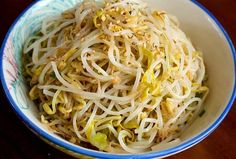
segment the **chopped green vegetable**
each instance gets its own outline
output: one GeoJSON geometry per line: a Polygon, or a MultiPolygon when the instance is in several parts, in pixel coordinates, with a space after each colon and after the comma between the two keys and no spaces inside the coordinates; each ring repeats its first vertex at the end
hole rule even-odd
{"type": "Polygon", "coordinates": [[[123,123],[124,128],[130,129],[134,128],[138,128],[139,126],[139,125],[136,120],[137,119],[132,119],[134,120],[131,120],[128,122],[124,124],[123,123]]]}
{"type": "Polygon", "coordinates": [[[96,147],[100,149],[98,150],[106,150],[107,146],[108,148],[107,135],[99,132],[97,133],[91,138],[90,143],[96,147]]]}
{"type": "Polygon", "coordinates": [[[93,120],[92,122],[88,127],[87,131],[85,132],[86,136],[91,144],[98,148],[100,149],[98,150],[105,150],[107,148],[108,144],[107,139],[107,135],[103,133],[100,132],[96,133],[94,128],[94,124],[95,124],[93,120]]]}
{"type": "Polygon", "coordinates": [[[143,57],[147,58],[148,64],[148,69],[150,67],[154,59],[154,55],[153,52],[150,51],[143,47],[139,47],[139,52],[140,52],[145,56],[143,57]]]}
{"type": "Polygon", "coordinates": [[[92,140],[94,129],[94,122],[92,122],[88,127],[87,131],[85,132],[86,136],[90,142],[91,138],[92,140]]]}
{"type": "Polygon", "coordinates": [[[141,83],[145,84],[150,86],[151,85],[154,83],[155,83],[155,78],[154,71],[149,69],[144,73],[143,79],[142,77],[141,83]]]}

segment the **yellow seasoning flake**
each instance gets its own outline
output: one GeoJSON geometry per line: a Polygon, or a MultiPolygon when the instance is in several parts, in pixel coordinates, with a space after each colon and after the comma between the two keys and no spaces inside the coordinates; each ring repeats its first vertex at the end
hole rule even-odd
{"type": "Polygon", "coordinates": [[[113,25],[110,25],[109,29],[114,32],[117,32],[123,30],[123,28],[122,27],[115,24],[111,24],[113,25]]]}
{"type": "Polygon", "coordinates": [[[101,16],[101,20],[104,22],[106,20],[106,16],[104,14],[101,16]]]}

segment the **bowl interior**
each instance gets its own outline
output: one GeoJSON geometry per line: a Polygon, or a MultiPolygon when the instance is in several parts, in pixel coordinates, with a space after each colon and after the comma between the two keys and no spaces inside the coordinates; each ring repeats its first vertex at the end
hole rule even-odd
{"type": "MultiPolygon", "coordinates": [[[[203,132],[210,127],[223,112],[228,104],[233,92],[235,80],[235,72],[234,58],[229,44],[225,36],[214,20],[207,15],[204,11],[191,1],[181,0],[150,0],[147,2],[152,8],[164,10],[176,16],[180,20],[181,27],[194,44],[194,46],[203,52],[205,64],[207,69],[207,73],[209,78],[208,82],[210,89],[210,93],[204,105],[206,112],[201,118],[199,117],[181,136],[181,144],[185,143],[203,132]]],[[[30,101],[27,95],[27,87],[22,77],[21,70],[21,53],[23,44],[27,37],[39,29],[42,19],[57,14],[69,8],[81,0],[70,0],[64,1],[46,0],[35,3],[16,23],[10,32],[3,49],[2,70],[2,77],[3,85],[6,90],[7,95],[14,108],[20,116],[24,119],[27,124],[33,124],[37,129],[37,133],[41,135],[45,133],[48,133],[61,142],[73,145],[68,142],[49,132],[47,130],[39,121],[36,107],[34,103],[30,101]]]]}

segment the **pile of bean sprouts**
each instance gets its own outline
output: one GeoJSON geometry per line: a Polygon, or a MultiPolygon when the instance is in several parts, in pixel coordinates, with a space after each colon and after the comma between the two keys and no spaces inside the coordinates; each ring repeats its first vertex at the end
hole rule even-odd
{"type": "Polygon", "coordinates": [[[191,42],[181,30],[177,19],[163,11],[150,10],[145,3],[139,0],[108,0],[101,2],[89,1],[87,0],[64,12],[60,15],[46,18],[42,23],[40,31],[29,38],[25,43],[23,52],[24,74],[30,87],[29,96],[38,106],[42,123],[47,125],[48,129],[72,143],[89,148],[102,151],[118,153],[140,153],[153,150],[158,150],[180,142],[179,136],[186,127],[202,110],[201,106],[208,93],[208,88],[205,84],[205,68],[201,53],[194,48],[191,42]]]}

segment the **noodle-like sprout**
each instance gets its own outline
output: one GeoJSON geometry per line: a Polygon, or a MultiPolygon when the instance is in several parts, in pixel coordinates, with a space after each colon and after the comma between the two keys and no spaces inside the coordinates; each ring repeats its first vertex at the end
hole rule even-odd
{"type": "Polygon", "coordinates": [[[205,66],[200,52],[196,51],[191,42],[179,28],[177,19],[162,11],[151,11],[147,9],[146,4],[138,0],[109,0],[100,5],[94,1],[86,1],[67,11],[58,16],[45,19],[38,34],[31,37],[25,43],[23,55],[25,76],[31,88],[29,95],[39,106],[42,123],[46,124],[51,130],[72,143],[91,148],[109,152],[122,152],[137,153],[160,149],[179,143],[179,134],[199,113],[202,104],[209,90],[204,84],[205,76],[205,66]]]}

